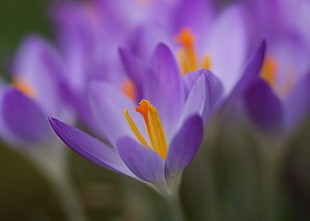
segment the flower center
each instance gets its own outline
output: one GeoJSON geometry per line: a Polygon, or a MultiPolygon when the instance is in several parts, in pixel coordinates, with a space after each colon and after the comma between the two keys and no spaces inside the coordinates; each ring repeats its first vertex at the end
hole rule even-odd
{"type": "Polygon", "coordinates": [[[272,88],[276,94],[280,97],[283,97],[289,93],[293,86],[295,81],[294,78],[294,74],[295,72],[291,70],[286,71],[284,74],[282,81],[279,81],[278,77],[279,71],[279,66],[278,62],[275,58],[268,56],[267,56],[264,61],[262,69],[260,74],[261,78],[265,80],[272,88]]]}
{"type": "Polygon", "coordinates": [[[136,107],[136,112],[138,112],[142,114],[145,122],[146,128],[151,145],[149,145],[142,135],[139,130],[130,116],[128,112],[125,108],[124,113],[125,117],[131,129],[141,144],[146,147],[151,149],[157,153],[165,160],[166,158],[168,147],[166,140],[166,138],[160,119],[157,109],[148,101],[144,99],[142,100],[141,100],[138,107],[136,107]]]}
{"type": "Polygon", "coordinates": [[[17,77],[15,77],[14,79],[13,77],[12,85],[17,89],[23,93],[25,95],[31,98],[34,98],[36,95],[35,90],[25,81],[24,81],[21,79],[17,77]]]}
{"type": "Polygon", "coordinates": [[[178,51],[177,54],[182,73],[184,75],[189,72],[194,71],[200,68],[211,69],[211,59],[209,55],[206,55],[203,59],[199,59],[199,58],[195,49],[194,44],[196,40],[194,35],[189,28],[182,28],[179,34],[175,36],[175,41],[181,45],[181,47],[178,51]]]}

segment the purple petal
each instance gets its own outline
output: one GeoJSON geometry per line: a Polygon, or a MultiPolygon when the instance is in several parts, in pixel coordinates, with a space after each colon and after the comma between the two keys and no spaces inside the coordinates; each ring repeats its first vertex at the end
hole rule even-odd
{"type": "Polygon", "coordinates": [[[51,137],[52,133],[48,124],[47,117],[39,106],[30,98],[26,96],[18,90],[12,87],[8,87],[4,92],[2,99],[1,110],[3,123],[6,124],[7,129],[21,142],[28,144],[37,144],[51,137]]]}
{"type": "MultiPolygon", "coordinates": [[[[201,74],[202,73],[201,70],[196,71],[190,72],[183,76],[182,79],[184,85],[185,91],[185,97],[187,98],[188,95],[192,87],[195,83],[197,79],[201,74]]],[[[208,70],[207,70],[204,72],[208,72],[208,70]]]]}
{"type": "Polygon", "coordinates": [[[252,83],[249,87],[245,92],[244,98],[245,104],[246,109],[250,117],[259,128],[265,130],[272,130],[276,131],[281,129],[283,125],[283,109],[282,104],[274,93],[269,85],[263,79],[259,79],[252,83]]]}
{"type": "Polygon", "coordinates": [[[62,110],[63,98],[64,94],[60,94],[62,90],[60,82],[64,82],[64,67],[60,56],[54,48],[50,44],[40,37],[35,35],[33,36],[29,36],[24,40],[15,57],[13,64],[13,73],[16,78],[27,83],[34,91],[36,98],[35,98],[40,104],[44,111],[50,114],[59,114],[62,110]]]}
{"type": "Polygon", "coordinates": [[[173,18],[175,29],[175,33],[174,34],[179,32],[182,28],[186,27],[190,28],[192,32],[196,34],[198,39],[197,38],[198,45],[204,41],[206,36],[210,29],[209,28],[211,23],[214,16],[214,2],[209,0],[208,1],[202,0],[190,0],[192,1],[185,0],[181,0],[178,6],[175,11],[176,11],[173,18]]]}
{"type": "Polygon", "coordinates": [[[209,98],[209,103],[210,109],[214,109],[216,107],[220,100],[223,94],[223,87],[221,82],[213,73],[208,70],[204,69],[200,69],[200,70],[188,73],[182,78],[183,82],[185,86],[186,96],[187,97],[194,84],[195,84],[199,76],[203,73],[206,75],[207,83],[206,87],[207,87],[209,94],[208,92],[209,98]]]}
{"type": "Polygon", "coordinates": [[[226,94],[231,91],[231,90],[240,78],[241,71],[247,55],[247,35],[244,12],[243,8],[239,5],[235,5],[232,7],[230,7],[224,11],[214,23],[214,24],[209,31],[210,35],[206,42],[208,44],[204,51],[211,55],[211,60],[212,70],[222,81],[224,86],[224,90],[226,94]]]}
{"type": "Polygon", "coordinates": [[[171,37],[170,33],[167,33],[167,28],[162,26],[154,21],[150,21],[136,27],[131,34],[127,44],[125,45],[129,48],[127,48],[132,54],[138,58],[143,62],[145,62],[149,60],[154,50],[157,46],[159,42],[162,42],[169,46],[172,46],[174,42],[172,37],[171,39],[171,37]]]}
{"type": "Polygon", "coordinates": [[[121,157],[127,166],[135,175],[143,180],[153,183],[163,182],[164,178],[164,171],[163,173],[164,160],[155,152],[141,145],[134,140],[128,137],[122,137],[117,142],[117,149],[121,157]]]}
{"type": "Polygon", "coordinates": [[[262,42],[258,48],[249,60],[243,71],[242,70],[241,78],[235,86],[228,99],[232,99],[240,97],[239,96],[251,83],[259,78],[259,74],[261,70],[263,63],[265,55],[266,46],[266,42],[262,40],[262,42]]]}
{"type": "Polygon", "coordinates": [[[128,73],[130,77],[131,78],[136,82],[137,82],[141,84],[143,80],[143,74],[145,70],[146,67],[145,66],[140,60],[129,51],[125,49],[121,48],[120,47],[119,52],[120,56],[124,66],[128,73]]]}
{"type": "Polygon", "coordinates": [[[129,76],[135,83],[135,87],[137,94],[137,98],[138,100],[141,99],[142,95],[141,96],[142,91],[143,77],[146,67],[146,65],[144,64],[136,57],[128,51],[124,49],[119,49],[119,53],[123,64],[129,76]]]}
{"type": "Polygon", "coordinates": [[[202,69],[198,71],[200,72],[200,74],[195,83],[192,87],[190,91],[184,106],[182,109],[181,125],[190,115],[196,114],[202,117],[204,123],[205,123],[210,109],[209,104],[210,92],[208,86],[209,88],[209,83],[207,79],[206,72],[209,72],[206,70],[202,69]]]}
{"type": "Polygon", "coordinates": [[[188,118],[174,137],[171,143],[168,151],[167,158],[165,164],[165,170],[166,178],[184,169],[192,160],[196,154],[200,146],[202,140],[203,134],[203,123],[201,117],[197,115],[193,115],[188,118]]]}
{"type": "Polygon", "coordinates": [[[303,77],[297,84],[288,96],[284,103],[285,111],[286,123],[288,128],[291,129],[304,117],[308,112],[309,114],[310,106],[310,73],[309,73],[303,77]]]}
{"type": "Polygon", "coordinates": [[[112,144],[115,145],[118,138],[125,136],[130,136],[134,137],[134,134],[131,129],[124,115],[124,110],[127,109],[131,117],[136,124],[145,138],[145,128],[143,119],[141,115],[135,111],[135,104],[121,93],[118,89],[107,83],[94,82],[90,86],[90,100],[95,119],[98,121],[97,125],[101,127],[104,133],[101,137],[107,137],[112,144]]]}
{"type": "Polygon", "coordinates": [[[181,80],[177,65],[171,52],[164,44],[159,44],[156,49],[150,63],[151,65],[151,70],[146,73],[144,85],[144,98],[148,99],[157,109],[160,115],[161,120],[166,131],[169,132],[173,126],[177,122],[182,105],[184,101],[184,90],[181,80]]]}
{"type": "Polygon", "coordinates": [[[56,119],[51,118],[50,123],[56,133],[63,141],[67,145],[74,151],[83,157],[92,162],[100,166],[112,171],[127,175],[131,177],[135,177],[128,169],[115,150],[107,145],[91,136],[76,128],[66,124],[56,119]]]}

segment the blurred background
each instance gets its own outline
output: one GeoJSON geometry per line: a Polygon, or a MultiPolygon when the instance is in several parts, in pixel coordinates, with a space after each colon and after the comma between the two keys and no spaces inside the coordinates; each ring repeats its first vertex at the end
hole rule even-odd
{"type": "MultiPolygon", "coordinates": [[[[271,220],[309,220],[310,207],[310,116],[286,142],[282,142],[275,136],[261,134],[246,123],[242,124],[239,119],[230,119],[225,112],[221,112],[208,127],[200,153],[185,171],[181,188],[181,199],[187,220],[225,221],[234,220],[271,220]]],[[[171,212],[165,201],[151,189],[139,182],[103,169],[87,161],[68,149],[70,168],[70,178],[75,187],[90,220],[98,221],[145,220],[159,220],[164,221],[172,220],[171,212]]],[[[60,201],[53,187],[42,177],[36,168],[21,155],[1,142],[0,147],[0,220],[46,221],[59,220],[66,220],[60,201]]],[[[48,17],[48,5],[52,2],[41,0],[29,0],[27,1],[1,1],[0,6],[0,73],[6,79],[10,60],[23,37],[30,33],[38,33],[52,40],[52,29],[48,17]]]]}

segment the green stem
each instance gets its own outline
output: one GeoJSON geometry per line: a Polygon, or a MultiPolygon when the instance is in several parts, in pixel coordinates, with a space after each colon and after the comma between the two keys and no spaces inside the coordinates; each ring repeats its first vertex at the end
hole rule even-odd
{"type": "Polygon", "coordinates": [[[62,205],[62,207],[66,216],[68,221],[85,221],[87,220],[84,213],[83,207],[81,206],[79,198],[77,193],[73,187],[66,179],[62,179],[61,177],[55,177],[51,176],[50,182],[51,186],[54,190],[58,197],[62,205]]]}
{"type": "Polygon", "coordinates": [[[167,182],[167,188],[165,194],[162,194],[167,200],[170,206],[173,213],[174,219],[176,221],[184,221],[186,220],[184,214],[181,203],[179,194],[180,190],[180,185],[182,177],[182,173],[178,173],[180,174],[175,174],[175,176],[167,182]]]}
{"type": "Polygon", "coordinates": [[[79,196],[74,187],[70,182],[68,178],[66,160],[64,156],[67,153],[63,152],[62,157],[58,157],[57,152],[54,156],[52,153],[48,154],[42,147],[41,151],[37,150],[36,152],[24,152],[24,153],[36,167],[42,175],[48,182],[60,201],[66,217],[68,221],[86,221],[87,219],[83,208],[80,202],[79,196]]]}
{"type": "Polygon", "coordinates": [[[173,212],[174,220],[177,221],[184,221],[186,220],[184,215],[182,207],[180,201],[179,194],[177,193],[178,194],[174,194],[169,197],[168,201],[170,205],[173,212]]]}

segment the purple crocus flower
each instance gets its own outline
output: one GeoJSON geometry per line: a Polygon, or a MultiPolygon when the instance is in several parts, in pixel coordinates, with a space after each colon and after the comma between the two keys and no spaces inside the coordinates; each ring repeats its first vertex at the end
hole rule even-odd
{"type": "Polygon", "coordinates": [[[143,79],[143,88],[142,99],[138,105],[126,96],[116,87],[110,84],[102,82],[93,82],[90,87],[90,98],[94,114],[100,127],[104,133],[103,136],[107,138],[110,145],[54,118],[50,118],[50,123],[58,135],[71,149],[92,162],[107,169],[123,174],[147,183],[154,187],[161,192],[168,193],[173,190],[173,186],[184,169],[192,160],[198,150],[202,139],[204,126],[210,110],[210,101],[214,100],[220,84],[213,74],[206,70],[202,69],[188,74],[188,78],[181,78],[177,65],[169,49],[161,43],[156,49],[148,66],[149,68],[143,79]]]}
{"type": "Polygon", "coordinates": [[[86,220],[80,203],[73,186],[71,186],[67,176],[67,158],[66,150],[52,130],[48,122],[48,116],[53,115],[68,122],[72,122],[74,117],[71,110],[68,100],[64,65],[60,56],[56,49],[42,38],[35,35],[27,37],[23,42],[14,59],[12,67],[12,83],[9,85],[0,85],[0,132],[1,138],[5,141],[20,154],[31,162],[54,189],[62,204],[68,220],[77,221],[82,221],[86,220]]]}
{"type": "Polygon", "coordinates": [[[1,124],[0,131],[5,140],[12,144],[19,146],[28,146],[47,145],[56,141],[51,130],[47,120],[47,116],[52,114],[66,120],[70,119],[69,113],[70,113],[66,100],[66,96],[63,76],[64,72],[60,57],[55,49],[51,45],[41,38],[37,36],[29,36],[23,42],[13,62],[12,77],[12,84],[7,86],[1,91],[0,106],[1,114],[0,118],[1,124]]]}
{"type": "Polygon", "coordinates": [[[183,74],[203,68],[211,70],[223,82],[224,92],[227,96],[241,77],[241,73],[248,56],[247,31],[244,8],[241,4],[229,6],[217,14],[211,1],[195,0],[193,1],[179,1],[169,15],[163,15],[166,19],[166,23],[155,23],[150,20],[142,22],[134,31],[126,47],[122,47],[122,58],[125,59],[129,53],[136,57],[144,62],[150,57],[151,52],[158,42],[163,42],[171,47],[178,58],[178,62],[183,74]]]}
{"type": "Polygon", "coordinates": [[[297,126],[301,119],[306,115],[309,110],[310,105],[309,88],[310,88],[309,75],[310,66],[308,60],[310,53],[309,30],[304,27],[305,21],[309,20],[309,14],[310,4],[306,1],[283,1],[273,0],[271,1],[250,1],[250,10],[253,16],[250,25],[257,28],[252,28],[252,40],[256,40],[253,36],[264,36],[268,44],[268,48],[263,66],[261,72],[261,79],[259,79],[250,86],[244,96],[246,109],[252,121],[260,128],[266,131],[288,132],[297,126]],[[261,11],[264,10],[263,17],[261,11]]]}

